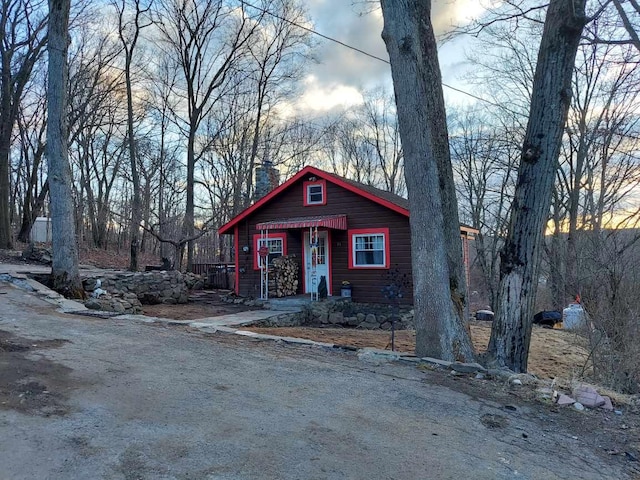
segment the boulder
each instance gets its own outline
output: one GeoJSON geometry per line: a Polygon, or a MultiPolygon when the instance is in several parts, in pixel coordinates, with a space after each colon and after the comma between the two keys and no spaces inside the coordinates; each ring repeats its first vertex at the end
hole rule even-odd
{"type": "Polygon", "coordinates": [[[100,302],[96,299],[92,298],[84,302],[85,307],[92,310],[102,310],[102,306],[100,302]]]}
{"type": "Polygon", "coordinates": [[[50,249],[38,247],[31,243],[22,253],[23,259],[40,263],[47,264],[51,264],[52,260],[52,253],[50,249]]]}
{"type": "Polygon", "coordinates": [[[605,403],[600,407],[608,411],[612,411],[614,410],[611,399],[607,396],[603,396],[603,398],[605,401],[605,403]]]}
{"type": "Polygon", "coordinates": [[[563,394],[560,394],[557,399],[557,404],[561,406],[571,405],[575,403],[575,400],[567,395],[563,394]]]}
{"type": "Polygon", "coordinates": [[[356,326],[359,324],[357,316],[354,316],[350,317],[346,317],[345,319],[345,323],[349,326],[356,326]]]}
{"type": "Polygon", "coordinates": [[[573,395],[576,401],[588,408],[595,408],[603,406],[607,401],[601,396],[598,393],[594,388],[586,385],[580,385],[573,390],[573,395]]]}

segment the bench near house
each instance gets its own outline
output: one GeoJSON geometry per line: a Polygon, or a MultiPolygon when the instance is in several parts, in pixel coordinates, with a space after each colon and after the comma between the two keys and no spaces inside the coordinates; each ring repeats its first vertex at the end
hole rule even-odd
{"type": "MultiPolygon", "coordinates": [[[[389,283],[392,276],[406,274],[409,285],[401,303],[412,304],[410,234],[408,202],[406,198],[308,166],[274,189],[220,228],[219,234],[234,234],[236,279],[235,292],[241,296],[261,297],[261,265],[281,255],[296,255],[301,267],[298,294],[316,292],[321,277],[325,277],[329,295],[339,295],[344,281],[351,283],[353,301],[367,303],[389,303],[382,293],[382,288],[389,283]]],[[[478,230],[461,224],[461,234],[465,265],[468,271],[468,242],[478,230]]]]}

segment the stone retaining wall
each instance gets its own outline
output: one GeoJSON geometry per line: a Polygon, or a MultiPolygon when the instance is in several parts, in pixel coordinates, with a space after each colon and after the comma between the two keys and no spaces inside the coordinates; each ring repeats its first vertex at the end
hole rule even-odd
{"type": "Polygon", "coordinates": [[[167,304],[188,303],[188,290],[202,288],[205,280],[200,276],[192,274],[183,274],[177,271],[153,271],[151,272],[135,272],[117,273],[87,278],[83,280],[84,288],[90,298],[84,305],[90,308],[99,310],[132,313],[140,313],[142,304],[167,304]]]}
{"type": "Polygon", "coordinates": [[[307,311],[301,312],[284,312],[277,316],[257,321],[251,324],[252,326],[263,327],[294,327],[306,325],[307,311]]]}
{"type": "MultiPolygon", "coordinates": [[[[372,330],[377,329],[390,330],[394,318],[396,330],[415,329],[414,316],[414,310],[406,307],[395,308],[387,305],[356,303],[346,299],[332,298],[332,299],[306,304],[300,313],[284,314],[261,321],[253,325],[270,327],[313,326],[332,326],[348,328],[356,328],[372,330]]],[[[269,307],[269,303],[260,300],[238,297],[232,294],[222,299],[230,303],[243,304],[250,306],[260,306],[269,307]]]]}
{"type": "Polygon", "coordinates": [[[394,308],[387,305],[356,303],[348,301],[326,301],[324,302],[313,302],[307,308],[306,325],[313,326],[326,326],[331,325],[371,330],[376,329],[391,330],[392,320],[395,320],[395,329],[414,329],[413,314],[413,309],[403,308],[394,308]]]}

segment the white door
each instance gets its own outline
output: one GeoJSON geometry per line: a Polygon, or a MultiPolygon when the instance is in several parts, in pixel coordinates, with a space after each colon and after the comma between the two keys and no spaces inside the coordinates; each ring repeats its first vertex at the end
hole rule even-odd
{"type": "Polygon", "coordinates": [[[304,247],[305,286],[305,293],[316,292],[322,276],[326,279],[328,295],[332,295],[329,274],[329,253],[330,245],[328,239],[328,231],[318,231],[315,252],[309,240],[310,235],[307,230],[303,235],[304,247]]]}

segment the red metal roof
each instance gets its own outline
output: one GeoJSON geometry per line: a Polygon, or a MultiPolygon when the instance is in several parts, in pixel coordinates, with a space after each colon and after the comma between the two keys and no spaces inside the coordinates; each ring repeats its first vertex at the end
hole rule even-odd
{"type": "Polygon", "coordinates": [[[270,230],[296,228],[321,227],[343,230],[347,229],[347,215],[330,215],[328,216],[316,216],[300,217],[263,222],[256,225],[256,229],[261,230],[270,230]]]}

